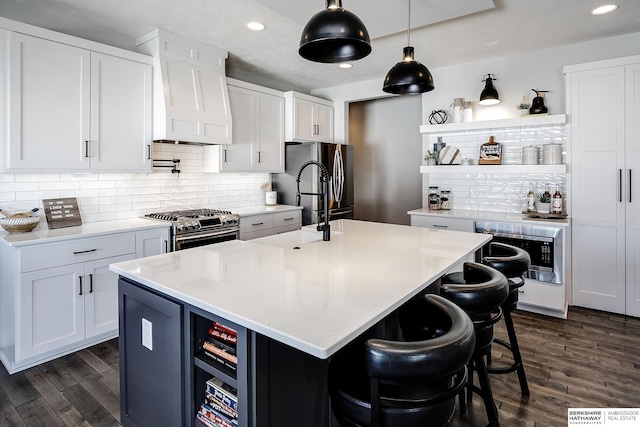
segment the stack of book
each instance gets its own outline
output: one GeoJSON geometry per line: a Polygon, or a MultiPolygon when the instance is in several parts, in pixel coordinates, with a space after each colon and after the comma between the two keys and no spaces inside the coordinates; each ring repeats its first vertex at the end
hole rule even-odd
{"type": "Polygon", "coordinates": [[[201,406],[199,411],[195,417],[208,427],[238,427],[238,421],[237,390],[215,377],[207,381],[204,401],[201,406]]]}
{"type": "Polygon", "coordinates": [[[212,326],[208,332],[208,338],[203,342],[202,347],[206,355],[215,360],[219,363],[235,371],[237,368],[237,357],[236,353],[237,335],[236,331],[228,327],[217,322],[213,322],[212,326]]]}

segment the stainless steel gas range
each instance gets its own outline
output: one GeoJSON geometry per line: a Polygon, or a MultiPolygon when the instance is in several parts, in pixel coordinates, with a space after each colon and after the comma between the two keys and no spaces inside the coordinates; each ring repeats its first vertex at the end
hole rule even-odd
{"type": "Polygon", "coordinates": [[[231,240],[239,239],[239,214],[234,214],[229,211],[213,209],[191,209],[189,210],[182,210],[147,214],[146,217],[171,223],[170,251],[176,251],[231,240]]]}

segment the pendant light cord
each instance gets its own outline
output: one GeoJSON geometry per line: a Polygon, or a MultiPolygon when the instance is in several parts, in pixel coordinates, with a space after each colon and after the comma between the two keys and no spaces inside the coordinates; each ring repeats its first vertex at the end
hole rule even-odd
{"type": "Polygon", "coordinates": [[[410,24],[411,4],[411,0],[408,0],[408,21],[407,40],[407,46],[411,46],[410,39],[410,24]]]}

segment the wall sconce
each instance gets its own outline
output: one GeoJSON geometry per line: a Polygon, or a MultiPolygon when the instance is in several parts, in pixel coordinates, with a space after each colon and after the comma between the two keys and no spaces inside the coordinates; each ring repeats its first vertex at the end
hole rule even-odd
{"type": "Polygon", "coordinates": [[[480,96],[479,105],[494,105],[500,103],[499,95],[496,89],[493,85],[492,81],[497,79],[493,74],[487,74],[482,82],[485,82],[485,87],[482,91],[480,96]]]}

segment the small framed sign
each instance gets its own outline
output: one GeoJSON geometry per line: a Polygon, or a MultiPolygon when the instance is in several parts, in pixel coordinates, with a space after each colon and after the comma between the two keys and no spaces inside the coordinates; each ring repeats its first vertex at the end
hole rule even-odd
{"type": "Polygon", "coordinates": [[[492,135],[488,142],[481,145],[480,150],[480,154],[478,162],[479,165],[501,165],[502,149],[502,145],[494,141],[494,137],[492,135]]]}
{"type": "Polygon", "coordinates": [[[62,198],[60,199],[46,199],[42,201],[46,219],[49,229],[53,229],[69,227],[82,225],[82,222],[77,201],[76,198],[62,198]]]}

